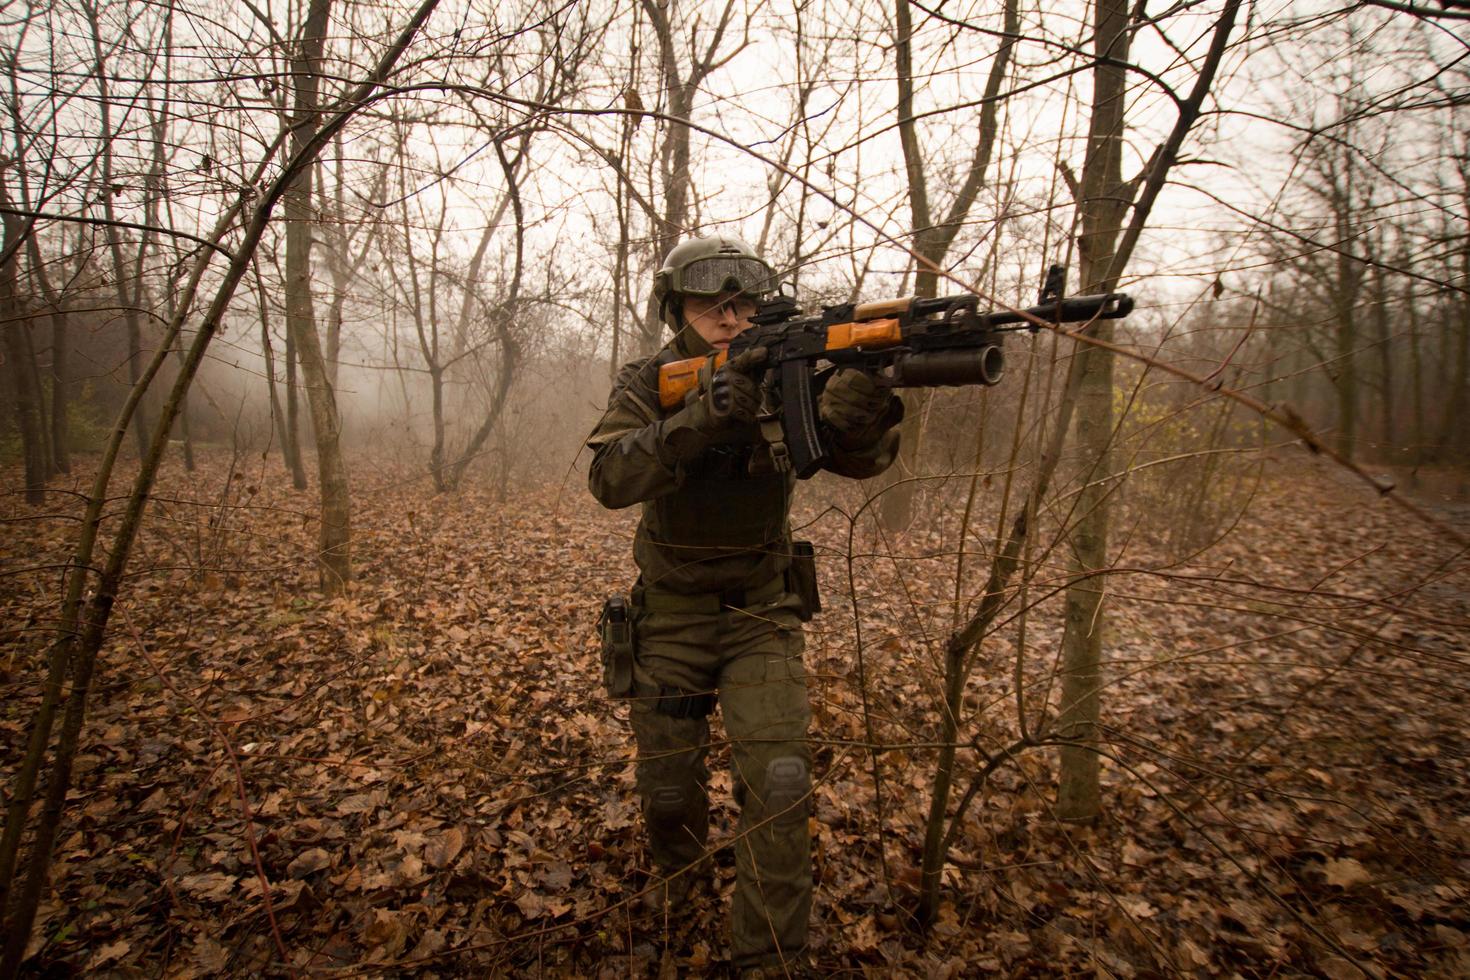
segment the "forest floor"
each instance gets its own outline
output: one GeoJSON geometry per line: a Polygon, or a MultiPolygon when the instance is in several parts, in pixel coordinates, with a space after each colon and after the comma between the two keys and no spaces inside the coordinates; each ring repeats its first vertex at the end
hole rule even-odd
{"type": "MultiPolygon", "coordinates": [[[[48,975],[725,976],[735,810],[720,748],[712,761],[716,851],[713,882],[667,922],[638,908],[646,877],[624,707],[602,697],[593,626],[603,596],[629,584],[633,513],[600,511],[576,477],[501,501],[481,486],[435,496],[418,470],[359,459],[353,469],[356,583],[344,598],[320,599],[310,558],[315,532],[315,492],[292,492],[277,462],[209,455],[193,475],[167,463],[98,671],[77,771],[32,945],[31,968],[48,975]]],[[[1078,826],[1054,819],[1056,748],[1030,747],[998,767],[959,822],[937,922],[925,933],[910,924],[933,769],[939,658],[952,623],[957,541],[971,550],[959,592],[973,602],[999,516],[990,492],[966,537],[939,493],[913,531],[883,539],[818,498],[852,489],[816,483],[800,499],[801,534],[818,543],[826,611],[807,630],[817,768],[812,812],[817,872],[812,964],[829,976],[1470,976],[1470,562],[1453,544],[1304,456],[1286,452],[1269,464],[1251,506],[1207,552],[1179,556],[1151,528],[1137,502],[1114,523],[1120,571],[1109,579],[1101,820],[1078,826]]],[[[39,693],[44,637],[58,610],[60,572],[77,529],[78,498],[55,492],[35,511],[13,493],[0,499],[6,525],[0,579],[0,750],[9,785],[39,693]]],[[[1039,544],[1029,585],[983,645],[967,691],[958,787],[1020,734],[1018,707],[1035,732],[1053,703],[1064,562],[1039,544]]],[[[1467,509],[1429,499],[1441,518],[1467,528],[1467,509]]]]}

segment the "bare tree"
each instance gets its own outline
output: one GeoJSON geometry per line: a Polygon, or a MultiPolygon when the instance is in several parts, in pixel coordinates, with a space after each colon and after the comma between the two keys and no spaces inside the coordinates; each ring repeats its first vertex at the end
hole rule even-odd
{"type": "MultiPolygon", "coordinates": [[[[143,285],[140,273],[150,243],[146,236],[136,249],[134,266],[130,271],[125,255],[114,201],[128,189],[116,167],[114,156],[120,124],[113,119],[114,101],[107,48],[104,43],[100,0],[80,0],[80,8],[89,29],[94,61],[93,67],[101,129],[100,140],[101,189],[98,196],[103,218],[102,231],[112,263],[112,281],[119,310],[126,326],[128,381],[132,387],[140,382],[144,359],[143,342],[143,285]]],[[[150,424],[147,398],[140,402],[132,421],[135,444],[140,457],[144,454],[150,424]]]]}
{"type": "MultiPolygon", "coordinates": [[[[1113,354],[1104,346],[1081,345],[1074,368],[1078,378],[1076,444],[1081,453],[1085,484],[1077,500],[1078,517],[1071,533],[1073,583],[1067,589],[1062,656],[1062,690],[1056,729],[1067,742],[1061,750],[1057,812],[1062,819],[1089,820],[1099,814],[1100,800],[1096,744],[1102,679],[1103,600],[1108,562],[1108,527],[1112,485],[1109,453],[1115,430],[1112,374],[1113,354]]],[[[1095,8],[1093,94],[1086,162],[1077,194],[1081,229],[1076,243],[1084,292],[1110,292],[1116,288],[1169,174],[1210,93],[1234,27],[1240,0],[1227,0],[1215,24],[1189,96],[1177,102],[1178,117],[1166,140],[1157,146],[1141,174],[1126,183],[1120,176],[1125,125],[1125,72],[1130,38],[1141,11],[1130,12],[1127,2],[1101,0],[1095,8]],[[1128,207],[1138,195],[1130,218],[1128,207]]],[[[1112,321],[1100,320],[1088,329],[1105,345],[1113,341],[1112,321]]]]}
{"type": "MultiPolygon", "coordinates": [[[[996,144],[1002,87],[1011,69],[1011,61],[1019,25],[1019,8],[1016,0],[1004,3],[998,46],[990,64],[976,125],[972,155],[942,219],[935,217],[924,147],[914,103],[913,28],[910,0],[896,0],[894,45],[898,92],[896,108],[898,129],[904,158],[915,261],[915,294],[920,297],[936,297],[940,272],[946,269],[946,258],[986,182],[996,144]]],[[[908,409],[902,431],[901,453],[889,479],[893,482],[885,491],[881,511],[885,525],[891,529],[905,528],[912,521],[916,483],[912,478],[918,471],[917,461],[922,450],[925,398],[921,393],[906,394],[908,409]]]]}
{"type": "MultiPolygon", "coordinates": [[[[940,747],[927,824],[921,871],[920,919],[929,923],[939,909],[939,889],[948,850],[969,806],[996,768],[1031,746],[1060,743],[1064,745],[1058,815],[1083,820],[1096,811],[1096,724],[1100,683],[1102,571],[1106,561],[1107,481],[1100,478],[1113,434],[1111,361],[1085,363],[1077,356],[1068,372],[1050,433],[1040,451],[1032,483],[996,549],[974,613],[945,643],[940,747]],[[1078,502],[1085,541],[1071,541],[1078,569],[1068,593],[1061,702],[1052,724],[1033,725],[1027,721],[1020,677],[1022,650],[1016,662],[1019,740],[988,755],[950,814],[949,803],[965,688],[982,642],[1011,595],[1010,587],[1051,485],[1073,417],[1077,416],[1089,502],[1078,502]],[[1081,616],[1083,603],[1091,606],[1093,618],[1081,616]]],[[[1179,113],[1173,128],[1136,179],[1121,181],[1122,75],[1127,67],[1128,6],[1104,2],[1096,11],[1093,66],[1097,78],[1083,178],[1074,187],[1082,224],[1078,247],[1085,293],[1113,290],[1212,86],[1234,25],[1239,0],[1229,0],[1217,20],[1189,97],[1178,102],[1179,113]],[[1131,202],[1132,218],[1123,226],[1131,202]]],[[[1104,345],[1111,341],[1095,333],[1101,320],[1086,328],[1104,345]]],[[[1105,346],[1097,353],[1110,358],[1105,346]]]]}
{"type": "MultiPolygon", "coordinates": [[[[286,224],[286,327],[296,346],[310,407],[317,455],[320,504],[318,567],[321,586],[329,594],[340,594],[351,580],[351,504],[346,465],[341,446],[342,423],[332,382],[315,321],[311,271],[312,225],[312,167],[303,170],[284,198],[283,211],[286,224]]],[[[291,60],[293,84],[293,116],[290,129],[293,148],[299,153],[313,142],[319,125],[320,86],[331,0],[311,0],[291,60]]]]}
{"type": "MultiPolygon", "coordinates": [[[[693,119],[695,98],[711,73],[727,64],[749,44],[749,21],[737,25],[741,35],[727,47],[725,38],[735,25],[736,0],[726,0],[718,13],[706,43],[700,39],[704,11],[699,7],[686,22],[676,18],[674,4],[640,0],[640,5],[655,35],[661,84],[659,104],[673,121],[666,122],[658,149],[662,209],[654,216],[651,252],[654,261],[660,260],[679,240],[689,234],[689,213],[695,193],[691,168],[691,129],[677,121],[693,119]],[[687,41],[681,36],[687,25],[687,41]]],[[[659,335],[662,325],[657,307],[650,295],[643,324],[642,353],[651,354],[659,345],[659,335]]]]}
{"type": "MultiPolygon", "coordinates": [[[[81,735],[93,674],[173,423],[236,290],[247,271],[277,203],[333,135],[366,106],[435,7],[436,0],[425,0],[357,86],[321,114],[312,139],[292,149],[274,179],[265,179],[266,167],[289,133],[274,142],[246,189],[218,220],[195,266],[157,351],[132,392],[98,466],[67,579],[60,625],[50,651],[43,694],[27,734],[27,750],[10,788],[4,833],[0,840],[0,906],[5,916],[4,943],[0,958],[0,976],[11,978],[19,972],[49,869],[52,849],[61,824],[81,735]],[[144,390],[166,360],[168,349],[182,333],[184,318],[193,307],[192,300],[225,236],[233,231],[239,234],[213,298],[203,309],[184,364],[163,405],[124,507],[111,526],[113,537],[104,559],[94,564],[108,488],[127,427],[144,390]],[[58,711],[62,717],[40,814],[31,819],[39,777],[48,755],[58,711]],[[23,881],[16,878],[23,841],[29,851],[23,881]]],[[[269,890],[261,896],[269,913],[269,890]]]]}
{"type": "MultiPolygon", "coordinates": [[[[323,240],[326,267],[331,277],[331,297],[326,320],[326,342],[324,354],[329,381],[337,386],[344,314],[351,287],[356,281],[383,228],[383,223],[374,216],[364,221],[351,221],[346,199],[348,176],[341,140],[333,143],[331,182],[327,180],[326,161],[319,162],[316,179],[320,220],[317,225],[323,240]]],[[[365,197],[371,201],[382,196],[389,171],[388,167],[377,167],[365,197]]]]}
{"type": "Polygon", "coordinates": [[[25,221],[10,210],[4,187],[0,182],[0,206],[6,209],[0,216],[3,221],[3,236],[0,240],[0,249],[6,257],[0,264],[0,319],[4,322],[5,352],[15,399],[16,417],[24,455],[25,493],[27,504],[38,505],[44,501],[47,472],[45,436],[41,415],[41,394],[34,381],[34,356],[30,338],[30,318],[23,309],[19,293],[17,272],[19,249],[28,230],[25,221]]]}
{"type": "Polygon", "coordinates": [[[514,255],[512,276],[507,293],[502,301],[492,306],[487,305],[472,279],[466,282],[467,291],[474,290],[483,315],[494,327],[500,356],[496,374],[497,380],[481,423],[473,433],[450,468],[447,484],[457,486],[462,482],[466,469],[479,453],[500,419],[514,377],[520,350],[511,327],[518,315],[524,271],[526,227],[524,209],[516,168],[525,151],[524,146],[514,159],[509,156],[503,143],[497,141],[495,149],[507,187],[507,196],[511,204],[515,223],[514,255]]]}

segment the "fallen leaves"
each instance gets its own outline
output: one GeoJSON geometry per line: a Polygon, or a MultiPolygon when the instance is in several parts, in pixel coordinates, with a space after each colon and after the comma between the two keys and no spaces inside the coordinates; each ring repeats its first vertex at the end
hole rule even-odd
{"type": "MultiPolygon", "coordinates": [[[[470,975],[537,974],[718,973],[725,968],[733,854],[719,850],[712,887],[668,933],[625,904],[646,879],[625,709],[601,697],[591,628],[601,596],[627,581],[631,514],[605,514],[568,493],[554,515],[535,498],[501,504],[478,492],[431,498],[387,468],[361,478],[360,583],[344,598],[317,602],[299,557],[312,546],[280,481],[266,478],[222,550],[240,586],[180,595],[169,539],[154,537],[123,610],[167,678],[203,706],[203,718],[116,640],[108,652],[56,866],[55,900],[46,907],[32,952],[84,969],[188,977],[282,970],[264,915],[259,873],[244,833],[249,819],[292,970],[396,972],[411,960],[470,975]],[[249,818],[214,726],[225,718],[245,779],[249,818]]],[[[1470,957],[1464,902],[1470,788],[1462,766],[1465,708],[1458,663],[1468,634],[1462,576],[1394,602],[1424,606],[1422,618],[1335,597],[1402,593],[1422,543],[1360,515],[1356,535],[1384,545],[1367,561],[1328,485],[1244,523],[1204,568],[1115,576],[1110,586],[1107,811],[1098,828],[1064,827],[1051,818],[1055,773],[1049,752],[1028,752],[996,770],[957,834],[939,917],[926,937],[910,921],[934,756],[935,637],[945,636],[953,594],[952,513],[894,543],[858,542],[855,575],[864,617],[866,674],[858,674],[843,560],[822,562],[828,610],[806,633],[818,762],[812,825],[819,858],[813,954],[831,972],[952,977],[989,974],[1338,973],[1357,959],[1389,974],[1455,973],[1470,957]],[[883,795],[874,786],[869,740],[896,747],[877,757],[883,795]],[[1346,660],[1342,636],[1382,638],[1346,660]],[[1333,595],[1280,592],[1327,579],[1333,595]]],[[[987,638],[969,688],[957,778],[968,779],[991,748],[1015,740],[1014,635],[987,638]]],[[[1033,725],[1042,717],[1060,626],[1049,604],[1030,610],[1023,695],[1033,725]]],[[[0,723],[8,760],[22,735],[33,676],[17,670],[0,723]]],[[[723,746],[715,746],[714,841],[728,843],[737,820],[723,746]]],[[[50,601],[43,589],[14,587],[0,601],[35,622],[50,601]]],[[[807,530],[829,555],[845,553],[847,529],[829,516],[807,530]]],[[[43,526],[20,524],[34,554],[62,557],[43,526]]]]}
{"type": "Polygon", "coordinates": [[[178,886],[186,892],[205,901],[216,902],[226,901],[235,890],[241,879],[231,875],[214,872],[183,875],[178,881],[178,886]]]}
{"type": "Polygon", "coordinates": [[[332,862],[331,855],[325,850],[321,848],[310,848],[297,855],[287,866],[287,874],[294,879],[301,879],[330,866],[332,862]]]}
{"type": "Polygon", "coordinates": [[[1349,858],[1327,860],[1323,870],[1327,883],[1335,887],[1346,889],[1371,881],[1373,876],[1359,861],[1349,858]]]}
{"type": "Polygon", "coordinates": [[[424,856],[430,867],[439,870],[447,868],[463,850],[466,842],[466,835],[462,828],[453,827],[429,841],[425,847],[424,856]]]}

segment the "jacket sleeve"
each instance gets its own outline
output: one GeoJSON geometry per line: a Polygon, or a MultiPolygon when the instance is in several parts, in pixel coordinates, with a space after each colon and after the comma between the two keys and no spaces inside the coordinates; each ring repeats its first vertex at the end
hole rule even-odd
{"type": "Polygon", "coordinates": [[[866,479],[876,476],[886,470],[897,457],[899,445],[899,434],[897,430],[891,430],[884,433],[869,446],[856,450],[843,450],[833,446],[832,454],[824,468],[841,476],[856,479],[866,479]]]}
{"type": "Polygon", "coordinates": [[[897,426],[904,416],[904,403],[896,395],[889,404],[889,408],[881,426],[877,428],[871,441],[863,445],[844,450],[833,439],[828,440],[832,453],[824,468],[841,476],[856,479],[866,479],[876,476],[889,468],[897,457],[900,443],[900,435],[897,426]]]}
{"type": "Polygon", "coordinates": [[[651,360],[627,364],[620,370],[604,413],[586,442],[593,455],[589,476],[589,487],[594,497],[604,506],[611,509],[621,508],[672,492],[682,483],[678,468],[664,447],[662,432],[664,421],[657,408],[656,391],[649,383],[647,367],[651,360]]]}

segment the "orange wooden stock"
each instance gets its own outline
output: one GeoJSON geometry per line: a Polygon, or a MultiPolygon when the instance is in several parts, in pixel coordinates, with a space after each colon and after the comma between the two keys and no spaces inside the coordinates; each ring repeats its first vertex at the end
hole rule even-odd
{"type": "MultiPolygon", "coordinates": [[[[660,365],[658,382],[660,406],[667,411],[681,405],[689,392],[697,389],[699,372],[706,362],[708,357],[696,357],[660,365]]],[[[718,351],[714,356],[713,370],[722,366],[728,358],[727,351],[718,351]]]]}

